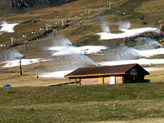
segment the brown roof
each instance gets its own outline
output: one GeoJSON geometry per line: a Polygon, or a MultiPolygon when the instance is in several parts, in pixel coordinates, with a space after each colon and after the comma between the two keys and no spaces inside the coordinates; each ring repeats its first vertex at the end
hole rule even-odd
{"type": "Polygon", "coordinates": [[[128,64],[126,65],[107,66],[103,66],[91,67],[87,67],[79,68],[72,72],[64,76],[67,77],[73,77],[71,78],[76,77],[74,78],[79,77],[87,77],[91,76],[89,77],[96,76],[111,75],[122,75],[124,74],[133,68],[137,66],[138,67],[144,71],[145,75],[146,75],[150,74],[143,68],[140,65],[136,64],[128,64]]]}

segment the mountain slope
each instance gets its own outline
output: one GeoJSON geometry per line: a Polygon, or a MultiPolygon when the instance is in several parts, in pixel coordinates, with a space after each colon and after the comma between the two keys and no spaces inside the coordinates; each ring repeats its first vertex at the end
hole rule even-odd
{"type": "MultiPolygon", "coordinates": [[[[164,15],[163,17],[164,8],[160,5],[164,5],[160,0],[152,1],[154,0],[122,0],[121,5],[118,1],[120,0],[111,0],[113,4],[111,10],[107,5],[110,0],[77,0],[73,2],[59,6],[53,7],[46,7],[47,5],[51,6],[51,4],[57,0],[49,1],[35,2],[32,7],[26,7],[21,9],[12,7],[10,2],[4,0],[0,1],[0,6],[1,10],[0,13],[4,13],[4,11],[11,12],[21,12],[28,11],[31,9],[34,11],[29,12],[12,16],[5,17],[1,17],[1,20],[4,20],[10,24],[15,23],[20,23],[14,28],[15,32],[13,33],[7,33],[3,32],[0,36],[0,46],[5,46],[0,48],[0,61],[5,60],[5,51],[8,51],[8,49],[15,49],[22,53],[27,59],[36,58],[54,59],[53,61],[29,65],[22,68],[24,76],[19,77],[19,67],[9,68],[0,68],[0,72],[1,80],[10,84],[13,86],[40,86],[57,83],[64,80],[54,79],[49,79],[49,80],[41,78],[37,79],[36,75],[46,72],[69,70],[80,62],[76,62],[77,58],[73,57],[65,57],[63,56],[58,59],[58,57],[52,55],[48,48],[55,46],[53,42],[54,40],[54,36],[63,36],[69,39],[74,46],[79,47],[88,45],[101,46],[106,46],[114,48],[117,47],[122,46],[123,39],[103,40],[98,40],[101,38],[97,34],[98,32],[102,32],[101,26],[103,21],[106,21],[108,27],[109,24],[112,33],[122,33],[118,30],[120,21],[125,22],[130,22],[131,24],[130,29],[142,28],[147,27],[159,27],[159,25],[164,23],[164,15]],[[11,37],[15,37],[14,44],[15,45],[11,45],[11,37]],[[35,10],[32,9],[37,9],[37,7],[44,7],[44,9],[35,10]],[[55,32],[48,35],[46,30],[48,30],[48,33],[53,31],[55,32]],[[73,59],[76,63],[75,65],[72,61],[73,59]]],[[[114,55],[109,51],[102,51],[107,53],[109,52],[109,56],[105,55],[88,55],[91,59],[97,63],[104,61],[109,61],[114,55]]],[[[163,81],[164,76],[161,71],[150,76],[153,81],[163,81]]],[[[134,43],[129,42],[128,46],[133,47],[134,43]]],[[[160,56],[154,56],[157,58],[163,58],[164,56],[162,55],[160,56]]],[[[85,59],[83,59],[82,62],[85,63],[85,59]]],[[[3,62],[0,66],[4,66],[3,62]]],[[[164,43],[160,43],[164,46],[164,43]]]]}
{"type": "Polygon", "coordinates": [[[1,0],[0,3],[0,16],[4,16],[16,13],[20,13],[25,12],[36,9],[38,9],[42,8],[55,6],[64,4],[69,2],[76,1],[74,0],[1,0]]]}

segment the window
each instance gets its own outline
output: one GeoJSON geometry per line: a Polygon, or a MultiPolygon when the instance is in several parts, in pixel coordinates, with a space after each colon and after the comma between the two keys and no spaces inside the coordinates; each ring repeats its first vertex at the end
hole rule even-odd
{"type": "Polygon", "coordinates": [[[137,70],[133,68],[130,72],[130,75],[137,75],[137,70]]]}

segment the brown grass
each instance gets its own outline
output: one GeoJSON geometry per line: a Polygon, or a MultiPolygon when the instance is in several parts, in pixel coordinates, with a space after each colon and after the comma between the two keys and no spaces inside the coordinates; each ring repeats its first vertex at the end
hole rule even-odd
{"type": "MultiPolygon", "coordinates": [[[[150,75],[145,77],[146,79],[150,79],[151,80],[151,82],[163,82],[164,81],[164,70],[152,71],[152,72],[150,72],[150,75]]],[[[154,66],[155,68],[164,68],[164,65],[156,65],[156,66],[154,66]]],[[[153,67],[153,66],[152,66],[153,67]]]]}
{"type": "MultiPolygon", "coordinates": [[[[153,4],[158,6],[152,11],[156,13],[160,12],[156,8],[159,8],[159,5],[162,4],[161,0],[155,1],[151,1],[146,4],[142,0],[141,2],[137,1],[137,5],[134,5],[133,1],[123,0],[123,6],[115,5],[113,7],[110,11],[108,8],[103,8],[99,11],[91,12],[91,17],[89,18],[85,12],[89,9],[95,10],[94,9],[104,5],[108,4],[109,0],[79,0],[57,7],[47,8],[29,12],[28,13],[20,14],[2,18],[1,19],[9,21],[10,23],[17,22],[21,22],[29,20],[40,20],[38,21],[19,25],[15,27],[16,33],[6,33],[0,36],[0,42],[5,44],[10,45],[10,37],[12,36],[17,38],[15,42],[20,43],[27,39],[30,39],[44,32],[39,30],[39,28],[42,27],[44,28],[47,23],[52,25],[52,27],[56,26],[55,22],[59,21],[63,18],[68,18],[69,16],[72,20],[68,23],[72,26],[69,28],[61,29],[61,24],[57,25],[59,26],[58,31],[55,35],[63,35],[69,39],[70,39],[72,43],[79,46],[84,45],[98,45],[115,46],[120,44],[123,40],[100,41],[94,34],[101,31],[100,25],[97,23],[96,16],[100,15],[104,16],[109,23],[112,32],[117,32],[118,26],[118,22],[116,13],[118,10],[125,11],[126,15],[121,17],[123,20],[127,20],[132,22],[132,28],[143,27],[142,21],[139,17],[142,15],[142,11],[149,12],[153,4]],[[128,1],[132,7],[137,7],[137,9],[134,8],[128,9],[128,1]],[[35,30],[37,33],[35,36],[30,33],[35,30]],[[21,36],[26,33],[28,36],[26,39],[21,36]],[[79,20],[83,20],[82,26],[80,26],[79,20]],[[84,13],[84,16],[80,16],[81,13],[84,13]],[[77,19],[73,17],[78,16],[77,19]],[[142,1],[143,4],[139,5],[142,1]],[[132,10],[135,9],[135,11],[132,10]]],[[[0,76],[3,76],[0,81],[8,83],[12,83],[13,86],[28,86],[45,85],[48,83],[54,83],[62,81],[66,81],[68,80],[46,79],[36,79],[36,75],[45,72],[49,71],[53,71],[50,67],[62,67],[65,62],[61,60],[60,62],[56,63],[55,59],[54,61],[32,65],[27,66],[23,66],[23,70],[24,76],[20,77],[18,74],[19,67],[14,68],[4,69],[0,68],[0,76]]],[[[27,52],[25,49],[25,45],[20,46],[13,48],[18,50],[26,56],[26,58],[52,58],[45,55],[44,47],[50,46],[52,39],[54,38],[52,33],[49,37],[29,43],[27,52]]],[[[150,76],[145,78],[151,79],[152,82],[162,81],[164,77],[161,71],[157,71],[153,72],[152,71],[150,76]]],[[[149,22],[149,26],[154,26],[154,24],[158,18],[163,18],[163,16],[156,14],[159,17],[152,18],[150,13],[149,15],[144,15],[148,18],[145,20],[149,22]]],[[[107,59],[101,55],[100,57],[89,55],[95,61],[104,61],[107,59]]],[[[119,0],[113,0],[109,2],[114,2],[119,0]]],[[[0,50],[5,50],[5,49],[0,47],[0,50]]]]}
{"type": "Polygon", "coordinates": [[[154,13],[160,12],[164,10],[164,6],[163,8],[164,5],[163,0],[157,0],[153,1],[150,1],[143,4],[139,7],[134,10],[141,13],[143,13],[150,14],[156,12],[154,13]]]}
{"type": "Polygon", "coordinates": [[[145,118],[147,119],[143,118],[145,119],[130,120],[126,121],[108,121],[94,122],[87,122],[90,123],[110,123],[108,122],[113,123],[163,123],[164,119],[164,118],[145,118]]]}

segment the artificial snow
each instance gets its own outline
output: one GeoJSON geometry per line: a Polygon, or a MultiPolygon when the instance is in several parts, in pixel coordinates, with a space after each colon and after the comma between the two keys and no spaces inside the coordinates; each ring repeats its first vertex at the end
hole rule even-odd
{"type": "Polygon", "coordinates": [[[54,51],[58,51],[56,52],[55,52],[51,55],[56,56],[64,55],[77,54],[95,54],[103,50],[107,49],[107,47],[105,46],[83,46],[79,47],[69,46],[62,46],[60,47],[50,47],[49,50],[54,51]]]}
{"type": "Polygon", "coordinates": [[[136,60],[126,60],[114,61],[110,61],[102,62],[98,63],[98,65],[103,66],[112,66],[116,65],[131,64],[137,64],[135,63],[142,65],[157,65],[164,64],[164,59],[138,59],[136,60]]]}
{"type": "Polygon", "coordinates": [[[143,68],[146,70],[150,72],[156,71],[160,71],[164,70],[164,68],[155,68],[149,67],[147,68],[143,68]]]}
{"type": "Polygon", "coordinates": [[[147,27],[145,28],[131,29],[124,29],[120,30],[124,32],[122,33],[110,33],[104,32],[98,33],[96,34],[100,36],[100,40],[104,40],[117,39],[128,37],[137,35],[142,33],[151,31],[152,33],[152,31],[155,32],[160,31],[156,28],[147,27]]]}
{"type": "Polygon", "coordinates": [[[6,32],[11,33],[15,32],[14,29],[15,26],[19,24],[18,23],[8,24],[7,22],[3,22],[0,26],[2,26],[2,29],[1,27],[0,32],[6,32]]]}
{"type": "MultiPolygon", "coordinates": [[[[21,65],[28,65],[36,63],[45,62],[50,60],[47,60],[38,58],[34,59],[21,59],[21,65]]],[[[5,65],[1,67],[5,68],[10,67],[15,67],[20,65],[20,60],[18,58],[17,60],[2,62],[6,64],[5,65]]]]}
{"type": "Polygon", "coordinates": [[[161,55],[164,54],[164,48],[160,48],[158,49],[143,50],[137,50],[138,54],[143,57],[149,58],[149,57],[157,55],[161,55]]]}
{"type": "Polygon", "coordinates": [[[46,78],[65,78],[63,77],[74,70],[68,70],[66,71],[58,71],[46,73],[44,73],[40,75],[39,76],[39,77],[46,78]]]}

